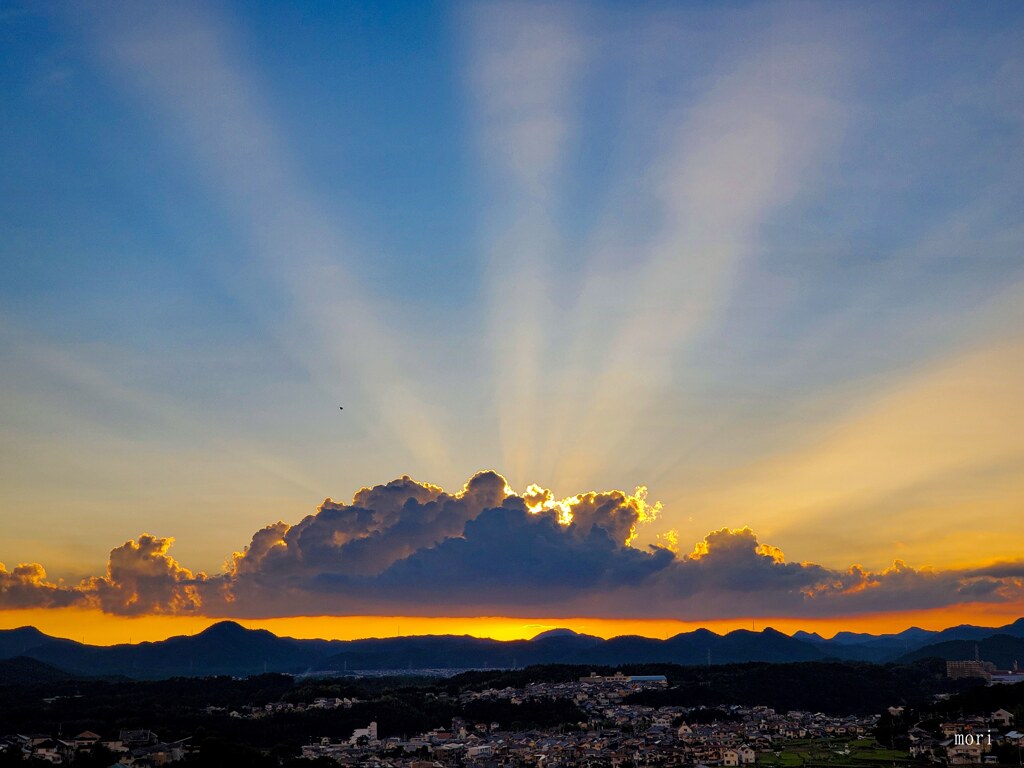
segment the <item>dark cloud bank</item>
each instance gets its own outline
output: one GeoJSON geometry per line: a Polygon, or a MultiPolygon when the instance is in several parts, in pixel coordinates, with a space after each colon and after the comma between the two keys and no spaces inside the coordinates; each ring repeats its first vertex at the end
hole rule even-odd
{"type": "Polygon", "coordinates": [[[22,564],[9,571],[0,564],[0,608],[92,606],[114,614],[137,615],[162,613],[249,617],[325,614],[567,616],[702,619],[760,615],[822,616],[874,611],[921,609],[971,602],[1020,603],[1024,597],[1024,562],[1009,562],[974,570],[939,571],[914,568],[899,560],[882,572],[870,572],[856,565],[839,572],[816,564],[787,562],[779,549],[759,543],[753,530],[724,528],[710,533],[687,555],[663,547],[631,547],[638,526],[652,519],[656,510],[647,504],[643,493],[593,492],[560,501],[534,485],[523,496],[513,494],[497,472],[480,472],[457,494],[406,477],[357,492],[350,505],[326,500],[316,512],[292,526],[281,521],[257,531],[243,551],[235,553],[224,573],[193,573],[168,554],[173,540],[144,534],[112,550],[106,574],[72,585],[51,582],[40,564],[22,564]]]}

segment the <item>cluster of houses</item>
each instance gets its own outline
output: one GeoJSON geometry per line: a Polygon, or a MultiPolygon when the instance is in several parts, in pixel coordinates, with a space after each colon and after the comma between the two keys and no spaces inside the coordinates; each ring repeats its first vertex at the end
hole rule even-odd
{"type": "MultiPolygon", "coordinates": [[[[302,758],[331,758],[340,765],[364,768],[434,768],[457,765],[472,768],[557,768],[572,766],[747,766],[777,756],[794,740],[819,740],[842,755],[843,743],[872,734],[879,717],[835,716],[802,711],[778,712],[766,706],[729,706],[714,712],[679,706],[654,708],[628,702],[631,693],[668,686],[663,676],[628,676],[617,673],[611,676],[592,675],[573,681],[463,692],[454,698],[469,712],[474,702],[501,701],[513,704],[559,699],[573,701],[582,713],[581,721],[550,730],[513,731],[496,722],[473,722],[455,717],[450,726],[407,737],[380,737],[376,721],[356,730],[346,739],[316,738],[302,748],[302,758]]],[[[13,735],[0,738],[0,750],[56,765],[72,763],[76,756],[99,745],[112,752],[118,762],[110,768],[153,768],[183,759],[192,749],[189,739],[167,743],[148,730],[122,730],[114,740],[87,731],[67,740],[43,735],[13,735]]],[[[945,723],[934,733],[915,727],[909,730],[910,756],[948,765],[981,765],[994,762],[993,748],[1005,743],[1024,748],[1024,734],[1015,730],[1012,713],[999,709],[986,717],[971,717],[945,723]]],[[[320,698],[304,703],[278,702],[229,711],[207,706],[206,713],[249,718],[271,717],[287,711],[351,709],[356,699],[320,698]]],[[[900,715],[900,708],[891,708],[889,714],[900,715]]]]}
{"type": "Polygon", "coordinates": [[[30,735],[16,734],[0,738],[0,752],[11,754],[20,754],[23,759],[58,765],[71,764],[80,754],[92,752],[97,745],[104,748],[114,755],[117,762],[110,768],[153,768],[183,759],[191,751],[190,738],[172,742],[163,742],[150,730],[121,730],[116,739],[105,739],[93,732],[86,731],[68,739],[56,738],[45,735],[30,735]]]}
{"type": "Polygon", "coordinates": [[[366,738],[376,725],[357,730],[348,741],[334,741],[324,737],[302,748],[304,758],[330,757],[343,766],[368,766],[372,768],[411,768],[420,763],[445,766],[457,764],[491,768],[609,765],[692,766],[739,766],[757,763],[759,755],[776,751],[783,742],[795,738],[841,738],[864,735],[872,728],[875,718],[835,717],[794,711],[782,715],[767,707],[729,707],[726,720],[707,724],[679,722],[693,710],[671,707],[655,709],[621,704],[595,713],[600,722],[581,723],[582,729],[514,732],[502,729],[498,723],[468,723],[456,718],[450,728],[438,728],[410,738],[366,738]]]}
{"type": "Polygon", "coordinates": [[[349,709],[361,700],[354,698],[320,697],[311,702],[292,702],[280,701],[267,703],[261,706],[253,705],[243,705],[235,709],[228,709],[224,707],[210,706],[204,708],[205,713],[211,715],[227,715],[233,718],[244,719],[257,719],[269,717],[283,713],[303,712],[313,710],[324,710],[349,709]]]}
{"type": "Polygon", "coordinates": [[[728,706],[718,722],[700,723],[694,709],[682,707],[651,708],[625,702],[626,696],[639,690],[668,685],[662,676],[633,677],[618,675],[606,677],[589,676],[574,682],[532,684],[522,688],[491,689],[461,693],[457,700],[464,705],[479,701],[506,701],[514,704],[547,699],[569,699],[575,701],[587,720],[551,731],[509,731],[497,723],[472,723],[455,717],[450,728],[439,728],[408,738],[368,738],[377,728],[359,729],[347,740],[317,739],[303,748],[304,758],[330,757],[342,765],[369,768],[424,768],[434,766],[464,765],[479,768],[555,768],[559,766],[635,765],[660,766],[739,766],[755,764],[761,755],[774,753],[788,740],[813,738],[843,740],[870,734],[878,717],[833,717],[818,713],[800,712],[778,713],[767,707],[728,706]]]}
{"type": "Polygon", "coordinates": [[[1004,709],[999,709],[985,717],[965,717],[957,720],[942,723],[937,732],[930,732],[919,727],[910,728],[908,735],[910,742],[910,755],[952,765],[982,765],[996,762],[996,757],[992,753],[998,746],[1007,745],[1017,748],[1019,755],[1024,753],[1024,733],[1014,729],[1013,714],[1004,709]]]}

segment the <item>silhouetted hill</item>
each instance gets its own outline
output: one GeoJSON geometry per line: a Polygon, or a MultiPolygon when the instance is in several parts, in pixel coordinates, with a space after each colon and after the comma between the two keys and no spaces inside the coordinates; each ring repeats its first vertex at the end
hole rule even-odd
{"type": "Polygon", "coordinates": [[[936,631],[925,630],[917,627],[912,627],[901,632],[888,634],[874,635],[867,633],[838,632],[829,642],[845,645],[867,645],[877,647],[902,647],[909,643],[927,642],[937,635],[936,631]]]}
{"type": "Polygon", "coordinates": [[[349,641],[344,644],[342,650],[324,661],[320,668],[333,671],[421,669],[511,667],[521,663],[516,653],[522,651],[524,660],[531,641],[514,641],[504,642],[467,636],[419,636],[349,641]]]}
{"type": "Polygon", "coordinates": [[[0,659],[12,658],[18,656],[29,655],[29,652],[35,649],[45,647],[70,647],[78,644],[72,641],[50,636],[31,626],[25,626],[8,630],[0,630],[0,659]]]}
{"type": "Polygon", "coordinates": [[[586,637],[578,632],[574,632],[560,627],[534,636],[534,640],[546,640],[550,637],[586,637]]]}
{"type": "Polygon", "coordinates": [[[605,642],[602,638],[590,635],[586,635],[563,629],[556,629],[538,635],[528,641],[521,641],[521,645],[525,645],[537,649],[546,649],[550,652],[565,652],[570,650],[582,651],[599,645],[605,642]]]}
{"type": "Polygon", "coordinates": [[[1024,617],[1008,625],[996,628],[988,628],[969,625],[961,625],[943,630],[937,633],[929,640],[929,644],[955,640],[979,640],[998,635],[1004,635],[1013,637],[1024,638],[1024,617]]]}
{"type": "Polygon", "coordinates": [[[59,682],[64,682],[76,678],[70,673],[35,659],[21,656],[8,659],[0,660],[0,685],[21,686],[59,682]]]}
{"type": "Polygon", "coordinates": [[[665,640],[633,636],[616,637],[594,646],[574,658],[559,659],[556,663],[590,663],[614,666],[626,663],[671,663],[685,665],[721,664],[754,661],[767,661],[782,662],[819,660],[824,656],[814,645],[785,635],[769,627],[761,632],[737,630],[722,636],[705,629],[679,634],[665,640]]]}
{"type": "Polygon", "coordinates": [[[122,675],[134,678],[162,678],[183,675],[251,675],[266,671],[296,673],[306,671],[330,654],[337,647],[338,641],[300,640],[279,637],[266,630],[248,630],[233,621],[219,622],[193,636],[177,636],[161,641],[109,646],[92,646],[75,643],[63,646],[43,645],[29,651],[28,655],[59,667],[84,674],[97,675],[122,675]]]}
{"type": "Polygon", "coordinates": [[[325,668],[334,670],[428,668],[473,668],[560,664],[589,664],[611,666],[633,663],[707,664],[709,650],[714,664],[742,661],[773,661],[780,662],[818,660],[824,656],[812,646],[771,629],[759,633],[739,630],[723,636],[704,630],[681,634],[665,640],[634,636],[622,636],[606,640],[585,635],[559,634],[523,641],[504,642],[468,637],[424,637],[353,641],[340,653],[325,661],[325,668]]]}
{"type": "Polygon", "coordinates": [[[0,631],[0,658],[27,656],[71,673],[87,676],[124,676],[141,679],[219,675],[245,676],[265,672],[300,673],[310,671],[519,668],[530,665],[557,664],[617,666],[625,664],[656,663],[695,665],[759,662],[796,662],[832,659],[877,662],[938,656],[942,658],[973,658],[974,638],[994,641],[981,649],[982,656],[1003,666],[1024,655],[1011,640],[1024,645],[1024,619],[1002,628],[955,627],[939,633],[913,628],[897,634],[876,636],[842,633],[829,640],[803,632],[790,637],[769,627],[762,631],[737,630],[721,636],[703,628],[662,640],[637,636],[622,636],[607,640],[562,629],[544,632],[530,640],[501,641],[465,636],[426,636],[336,641],[281,638],[266,630],[249,630],[232,621],[220,622],[193,636],[177,636],[161,641],[103,647],[50,637],[31,627],[0,631]],[[969,642],[969,647],[926,642],[933,637],[945,637],[950,643],[969,642]],[[995,642],[996,633],[1005,638],[995,642]]]}
{"type": "Polygon", "coordinates": [[[343,643],[344,649],[326,661],[322,668],[337,671],[363,669],[426,669],[511,668],[542,664],[567,663],[585,663],[590,651],[609,642],[597,637],[572,633],[559,632],[550,634],[545,633],[530,640],[501,641],[467,636],[428,636],[359,640],[343,643]]]}
{"type": "Polygon", "coordinates": [[[827,642],[826,639],[816,632],[807,632],[802,630],[798,630],[791,636],[795,639],[807,642],[816,643],[823,643],[827,642]]]}
{"type": "Polygon", "coordinates": [[[1019,619],[1011,624],[1000,627],[982,627],[970,625],[961,625],[940,631],[935,631],[912,627],[899,633],[876,635],[864,633],[840,632],[830,639],[824,639],[819,635],[803,632],[794,633],[793,638],[812,644],[830,658],[855,661],[887,662],[902,658],[910,658],[910,654],[924,647],[948,641],[961,640],[980,640],[1001,634],[1024,638],[1024,619],[1019,619]]]}
{"type": "Polygon", "coordinates": [[[912,661],[929,658],[939,658],[945,660],[965,660],[974,659],[976,653],[981,660],[993,662],[998,668],[1007,669],[1012,667],[1015,662],[1024,663],[1024,638],[1001,634],[976,640],[953,640],[928,645],[902,657],[900,661],[912,661]]]}

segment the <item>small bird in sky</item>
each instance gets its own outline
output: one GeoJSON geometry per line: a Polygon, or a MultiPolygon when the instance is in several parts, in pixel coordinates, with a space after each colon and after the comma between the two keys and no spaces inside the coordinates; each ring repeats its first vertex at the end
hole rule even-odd
{"type": "Polygon", "coordinates": [[[343,407],[339,406],[339,410],[343,410],[343,407]]]}

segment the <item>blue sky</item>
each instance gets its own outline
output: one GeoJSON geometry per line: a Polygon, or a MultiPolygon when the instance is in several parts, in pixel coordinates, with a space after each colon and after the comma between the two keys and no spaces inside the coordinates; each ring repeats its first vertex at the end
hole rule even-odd
{"type": "Polygon", "coordinates": [[[1017,4],[500,3],[67,5],[3,4],[0,131],[0,448],[0,515],[6,526],[0,561],[44,561],[52,574],[83,575],[114,545],[145,530],[177,538],[176,553],[195,568],[214,569],[268,520],[296,521],[319,503],[401,475],[456,488],[477,469],[494,468],[519,491],[534,481],[561,494],[646,485],[665,510],[646,538],[673,531],[685,549],[713,529],[748,525],[798,559],[881,566],[897,557],[943,565],[969,561],[954,531],[971,509],[971,545],[988,542],[1008,530],[1024,532],[1018,518],[1024,452],[1013,394],[1023,385],[1021,319],[1024,188],[1024,10],[1017,4]]]}

